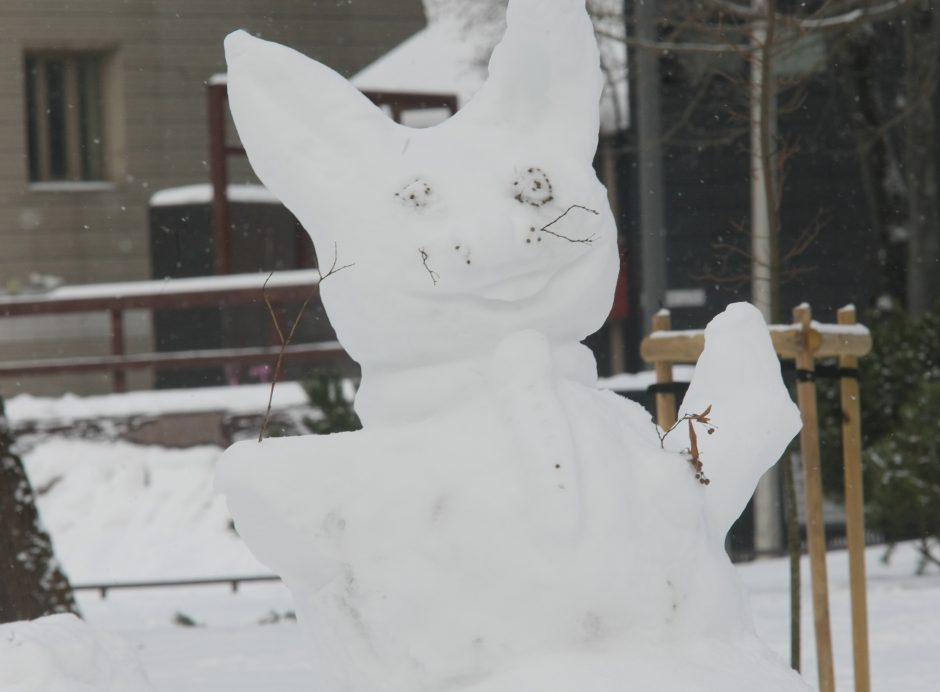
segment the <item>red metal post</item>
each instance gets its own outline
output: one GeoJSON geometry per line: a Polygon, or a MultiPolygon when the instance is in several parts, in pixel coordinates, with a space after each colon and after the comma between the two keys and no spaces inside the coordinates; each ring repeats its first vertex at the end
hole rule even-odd
{"type": "MultiPolygon", "coordinates": [[[[119,309],[110,309],[111,333],[111,356],[123,356],[125,353],[125,343],[123,311],[119,309]]],[[[127,388],[126,374],[124,370],[120,368],[115,368],[112,372],[113,391],[117,393],[125,393],[127,388]]]]}
{"type": "Polygon", "coordinates": [[[210,151],[210,176],[212,187],[212,209],[215,274],[230,274],[232,270],[231,231],[230,211],[227,196],[228,177],[227,164],[226,127],[225,107],[227,95],[227,88],[225,84],[210,84],[208,88],[208,108],[210,151]]]}

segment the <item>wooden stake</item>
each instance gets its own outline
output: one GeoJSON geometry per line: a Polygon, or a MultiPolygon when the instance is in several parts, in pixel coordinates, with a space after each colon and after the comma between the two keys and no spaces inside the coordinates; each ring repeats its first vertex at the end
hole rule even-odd
{"type": "MultiPolygon", "coordinates": [[[[675,423],[677,419],[677,407],[675,394],[671,392],[657,391],[656,398],[657,421],[659,426],[664,430],[669,430],[675,423]]],[[[656,381],[657,385],[671,384],[673,380],[673,370],[671,361],[657,361],[655,365],[656,381]]],[[[652,321],[652,331],[671,331],[671,316],[668,310],[663,309],[654,315],[652,321]]]]}
{"type": "MultiPolygon", "coordinates": [[[[814,379],[815,365],[814,351],[808,342],[797,353],[797,391],[803,426],[801,434],[801,454],[803,462],[806,503],[806,528],[810,562],[819,685],[820,692],[835,692],[835,685],[831,636],[826,559],[825,527],[824,523],[816,388],[814,379]]],[[[812,316],[810,307],[804,303],[793,310],[794,322],[801,325],[806,336],[811,333],[812,316]]]]}
{"type": "Polygon", "coordinates": [[[787,541],[790,576],[790,659],[791,667],[799,673],[801,669],[801,594],[801,576],[800,567],[802,552],[802,545],[799,532],[799,520],[797,514],[797,500],[794,475],[794,460],[788,451],[782,458],[785,494],[787,541]]]}
{"type": "MultiPolygon", "coordinates": [[[[861,432],[859,382],[857,377],[843,375],[840,379],[842,418],[842,434],[845,489],[846,527],[847,532],[850,578],[855,688],[856,692],[871,692],[870,679],[866,585],[864,509],[861,458],[861,432]]],[[[856,321],[855,306],[847,306],[838,311],[837,320],[840,325],[854,325],[856,321]]],[[[858,371],[858,358],[854,356],[841,356],[838,361],[841,369],[858,371]]]]}

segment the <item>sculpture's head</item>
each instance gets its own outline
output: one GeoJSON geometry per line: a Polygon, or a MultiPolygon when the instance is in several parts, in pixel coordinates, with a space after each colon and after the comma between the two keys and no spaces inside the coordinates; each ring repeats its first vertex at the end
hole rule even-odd
{"type": "Polygon", "coordinates": [[[507,33],[491,59],[489,79],[474,99],[458,114],[439,126],[420,130],[397,125],[334,71],[285,47],[235,32],[226,39],[230,103],[238,130],[256,174],[297,216],[314,240],[322,268],[352,264],[323,283],[322,298],[339,337],[351,355],[365,365],[402,365],[411,362],[439,362],[483,353],[513,331],[535,328],[557,342],[579,341],[602,325],[609,309],[617,273],[616,230],[605,193],[592,168],[598,133],[598,104],[602,86],[597,48],[583,0],[514,0],[509,4],[507,33]]]}

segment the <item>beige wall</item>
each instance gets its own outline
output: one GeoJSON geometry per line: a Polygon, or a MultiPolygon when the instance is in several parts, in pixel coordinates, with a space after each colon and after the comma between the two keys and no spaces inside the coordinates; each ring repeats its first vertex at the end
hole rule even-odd
{"type": "MultiPolygon", "coordinates": [[[[325,62],[348,77],[421,28],[425,22],[421,0],[357,0],[347,3],[307,0],[0,0],[0,291],[25,280],[30,271],[61,276],[69,283],[103,282],[149,278],[147,203],[154,190],[207,181],[208,147],[205,80],[224,69],[222,38],[237,27],[282,42],[325,62]],[[52,48],[112,50],[111,74],[114,96],[110,136],[117,164],[113,190],[43,191],[29,188],[23,74],[24,50],[52,48]]],[[[233,167],[233,183],[250,174],[242,164],[233,167]]],[[[4,343],[1,356],[11,357],[10,343],[4,343]]]]}

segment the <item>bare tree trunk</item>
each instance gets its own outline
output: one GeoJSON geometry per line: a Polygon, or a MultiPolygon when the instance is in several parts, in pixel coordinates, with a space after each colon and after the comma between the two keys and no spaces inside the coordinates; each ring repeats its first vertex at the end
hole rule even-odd
{"type": "MultiPolygon", "coordinates": [[[[780,319],[780,297],[779,211],[776,190],[776,160],[774,143],[776,132],[776,90],[773,78],[772,64],[774,51],[776,0],[754,0],[752,8],[765,14],[766,19],[753,24],[754,49],[751,55],[751,187],[752,209],[751,230],[752,300],[769,325],[780,319]]],[[[754,496],[754,521],[755,551],[759,554],[779,554],[784,548],[782,517],[779,503],[781,491],[779,466],[773,466],[760,480],[754,496]]]]}
{"type": "Polygon", "coordinates": [[[7,423],[2,399],[0,399],[0,623],[32,619],[51,613],[78,612],[69,581],[56,561],[49,535],[42,527],[35,504],[35,497],[21,460],[12,450],[13,438],[7,423]]]}
{"type": "MultiPolygon", "coordinates": [[[[667,285],[666,241],[663,175],[662,169],[661,94],[662,85],[659,66],[660,53],[649,50],[635,50],[636,82],[636,119],[639,167],[640,246],[642,279],[640,297],[643,329],[649,329],[653,316],[663,307],[667,285]]],[[[655,0],[640,0],[634,3],[635,38],[646,41],[656,41],[656,22],[659,17],[655,0]]]]}

